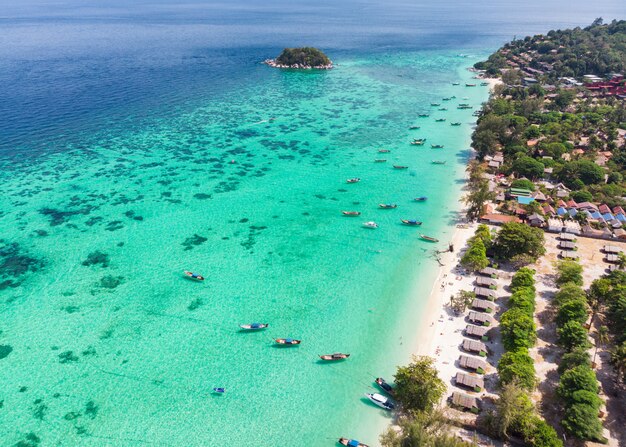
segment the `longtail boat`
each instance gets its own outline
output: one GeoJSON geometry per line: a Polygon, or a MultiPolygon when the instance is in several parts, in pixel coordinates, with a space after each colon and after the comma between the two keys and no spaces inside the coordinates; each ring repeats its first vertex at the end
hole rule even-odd
{"type": "Polygon", "coordinates": [[[362,179],[358,178],[350,178],[345,181],[348,183],[356,183],[360,181],[362,179]]]}
{"type": "Polygon", "coordinates": [[[422,224],[422,222],[421,221],[413,220],[406,220],[402,219],[401,221],[404,225],[411,226],[421,226],[422,224]]]}
{"type": "Polygon", "coordinates": [[[422,196],[420,197],[414,198],[414,201],[418,201],[419,202],[428,200],[426,196],[422,196]]]}
{"type": "Polygon", "coordinates": [[[357,211],[342,211],[342,214],[345,216],[357,216],[361,215],[361,212],[357,211]]]}
{"type": "Polygon", "coordinates": [[[242,324],[239,326],[242,330],[251,331],[259,330],[267,328],[269,325],[269,323],[252,323],[250,324],[242,324]]]}
{"type": "Polygon", "coordinates": [[[369,446],[358,441],[357,440],[340,437],[338,441],[339,444],[350,447],[369,447],[369,446]]]}
{"type": "Polygon", "coordinates": [[[375,159],[374,162],[377,163],[382,163],[387,162],[387,159],[375,159]]]}
{"type": "Polygon", "coordinates": [[[453,122],[452,121],[451,126],[459,126],[463,123],[459,122],[453,122]]]}
{"type": "Polygon", "coordinates": [[[292,346],[301,344],[301,340],[294,339],[290,338],[276,338],[278,339],[274,339],[277,344],[285,346],[292,346]]]}
{"type": "Polygon", "coordinates": [[[375,379],[375,383],[378,385],[381,390],[391,395],[393,395],[393,390],[392,386],[388,383],[383,379],[383,378],[379,377],[375,379]]]}
{"type": "Polygon", "coordinates": [[[436,144],[431,144],[431,148],[444,148],[444,145],[436,144]]]}
{"type": "Polygon", "coordinates": [[[204,281],[205,278],[201,275],[188,271],[184,271],[184,274],[187,276],[191,279],[197,280],[200,281],[204,281]]]}
{"type": "Polygon", "coordinates": [[[446,163],[446,161],[444,161],[432,160],[431,162],[432,164],[445,165],[446,163]]]}
{"type": "Polygon", "coordinates": [[[388,153],[391,151],[388,149],[379,149],[378,152],[381,153],[388,153]]]}
{"type": "Polygon", "coordinates": [[[393,168],[396,169],[408,169],[408,166],[398,165],[393,165],[393,168]]]}
{"type": "Polygon", "coordinates": [[[334,354],[319,355],[320,359],[326,361],[335,361],[344,360],[350,357],[350,354],[338,353],[332,353],[334,354]]]}
{"type": "Polygon", "coordinates": [[[397,208],[397,204],[379,204],[379,207],[383,209],[392,209],[397,208]]]}
{"type": "Polygon", "coordinates": [[[446,120],[446,118],[440,118],[435,120],[437,122],[445,122],[446,120]]]}
{"type": "Polygon", "coordinates": [[[420,233],[420,238],[426,241],[433,242],[439,242],[439,240],[435,238],[421,234],[420,233]]]}

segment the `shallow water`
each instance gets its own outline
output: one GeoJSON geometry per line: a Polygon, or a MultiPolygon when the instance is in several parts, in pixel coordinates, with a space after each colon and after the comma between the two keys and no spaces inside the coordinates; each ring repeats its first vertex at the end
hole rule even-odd
{"type": "MultiPolygon", "coordinates": [[[[464,24],[459,32],[434,12],[426,29],[408,31],[400,2],[384,12],[368,2],[352,2],[320,30],[304,33],[310,40],[332,42],[328,30],[341,30],[329,52],[339,67],[326,73],[273,70],[257,62],[277,51],[276,44],[300,35],[297,24],[310,23],[310,10],[262,11],[251,2],[245,8],[223,7],[218,14],[165,13],[158,2],[150,14],[136,8],[101,9],[96,1],[76,10],[36,9],[15,6],[7,12],[0,71],[3,99],[0,103],[0,178],[4,191],[0,198],[0,429],[10,444],[38,438],[41,445],[293,445],[294,437],[307,445],[330,445],[338,436],[351,436],[373,445],[388,416],[363,400],[378,374],[390,379],[396,365],[406,362],[437,267],[432,253],[450,239],[472,124],[472,110],[457,110],[462,101],[477,107],[487,96],[486,86],[463,87],[472,78],[465,68],[488,53],[510,29],[505,24],[488,32],[464,24]],[[319,364],[318,353],[351,352],[351,359],[339,364],[319,364]],[[237,325],[257,321],[271,323],[264,333],[239,333],[237,325]],[[274,348],[272,337],[295,337],[304,340],[298,348],[274,348]],[[194,283],[181,273],[188,269],[204,274],[207,281],[194,283]],[[239,40],[230,40],[251,17],[256,21],[239,40]],[[402,227],[401,218],[424,220],[422,228],[402,227]],[[440,238],[440,245],[419,241],[420,232],[440,238]],[[425,147],[409,146],[412,137],[428,138],[425,147]],[[380,223],[377,231],[361,228],[368,219],[380,223]],[[343,217],[341,210],[360,210],[359,218],[343,217]],[[398,203],[398,209],[379,210],[378,203],[398,203]],[[210,394],[217,385],[227,388],[224,395],[210,394]],[[207,36],[222,36],[201,46],[198,41],[207,36]],[[349,177],[363,178],[358,184],[346,184],[349,177]],[[289,13],[289,27],[277,25],[289,13]],[[410,167],[394,171],[393,163],[410,167]],[[427,202],[411,201],[426,194],[427,202]]],[[[338,9],[330,3],[317,12],[338,9]]]]}

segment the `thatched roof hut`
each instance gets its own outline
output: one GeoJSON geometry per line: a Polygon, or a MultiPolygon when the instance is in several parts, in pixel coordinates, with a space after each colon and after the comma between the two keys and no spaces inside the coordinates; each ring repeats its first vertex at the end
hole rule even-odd
{"type": "Polygon", "coordinates": [[[463,393],[455,392],[452,395],[452,403],[454,406],[469,410],[477,413],[479,410],[478,402],[476,398],[463,393]]]}
{"type": "Polygon", "coordinates": [[[491,267],[486,267],[478,272],[480,275],[493,278],[495,279],[498,278],[498,270],[495,269],[491,267]]]}
{"type": "Polygon", "coordinates": [[[480,392],[484,387],[484,379],[480,376],[470,374],[461,372],[457,372],[455,379],[455,383],[460,386],[463,386],[471,389],[476,392],[480,392]]]}
{"type": "Polygon", "coordinates": [[[482,342],[476,340],[464,339],[462,345],[463,349],[468,352],[476,353],[483,357],[487,355],[488,351],[486,345],[482,342]]]}
{"type": "Polygon", "coordinates": [[[472,302],[471,307],[489,313],[494,313],[496,308],[495,304],[492,302],[487,300],[479,299],[474,299],[472,302]]]}
{"type": "Polygon", "coordinates": [[[474,292],[477,296],[484,297],[491,299],[495,299],[497,295],[495,291],[491,289],[483,287],[474,287],[474,292]]]}
{"type": "Polygon", "coordinates": [[[468,317],[469,321],[474,322],[472,323],[479,324],[485,326],[489,326],[491,325],[493,321],[492,317],[488,314],[480,312],[472,311],[470,311],[468,317]]]}
{"type": "Polygon", "coordinates": [[[487,334],[490,328],[484,326],[480,326],[468,324],[465,329],[465,335],[468,336],[480,338],[481,340],[485,341],[489,338],[487,334]]]}
{"type": "Polygon", "coordinates": [[[459,358],[459,363],[460,367],[467,369],[473,370],[480,374],[484,374],[486,370],[487,366],[486,362],[476,357],[467,356],[462,354],[459,358]]]}
{"type": "Polygon", "coordinates": [[[479,276],[478,276],[475,281],[478,286],[497,287],[497,283],[495,279],[479,276]]]}

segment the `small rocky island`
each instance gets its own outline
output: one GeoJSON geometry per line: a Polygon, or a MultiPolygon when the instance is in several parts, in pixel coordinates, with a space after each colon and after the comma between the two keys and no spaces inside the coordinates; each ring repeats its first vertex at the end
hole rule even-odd
{"type": "Polygon", "coordinates": [[[333,63],[321,50],[310,47],[304,47],[300,48],[285,48],[279,56],[275,59],[268,59],[263,62],[270,66],[278,68],[305,69],[329,69],[333,68],[333,63]]]}

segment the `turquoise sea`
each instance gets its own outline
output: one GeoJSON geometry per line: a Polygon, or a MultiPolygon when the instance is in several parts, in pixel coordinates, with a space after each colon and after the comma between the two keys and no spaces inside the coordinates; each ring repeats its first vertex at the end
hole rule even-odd
{"type": "Polygon", "coordinates": [[[408,361],[438,266],[432,255],[451,238],[475,111],[489,93],[466,69],[512,36],[589,23],[600,13],[617,16],[619,3],[608,1],[590,11],[584,5],[554,22],[530,9],[511,19],[502,3],[476,6],[451,2],[436,5],[393,2],[384,6],[368,1],[322,2],[316,7],[298,2],[188,3],[184,5],[85,1],[47,7],[34,1],[8,7],[0,22],[0,181],[0,430],[2,445],[81,446],[245,446],[333,445],[338,436],[356,437],[373,446],[390,418],[363,398],[378,375],[391,379],[396,366],[408,361]],[[322,47],[339,66],[331,71],[302,72],[272,69],[258,63],[286,46],[305,43],[322,47]],[[318,353],[351,352],[350,360],[337,364],[320,364],[318,353]],[[240,333],[237,325],[257,321],[271,323],[263,333],[240,333]],[[300,347],[276,348],[273,337],[302,338],[300,347]],[[194,282],[182,275],[184,269],[204,274],[205,282],[194,282]],[[402,226],[399,219],[423,220],[421,229],[402,226]],[[440,238],[440,245],[419,241],[419,232],[440,238]],[[428,138],[424,147],[408,145],[413,137],[428,138]],[[341,210],[361,210],[359,218],[343,217],[341,210]],[[378,203],[398,203],[398,209],[379,210],[378,203]],[[381,225],[375,231],[361,227],[369,219],[381,225]],[[211,394],[212,387],[226,387],[224,395],[211,394]],[[458,103],[470,103],[474,110],[457,110],[458,103]],[[346,184],[350,177],[361,177],[360,183],[346,184]],[[411,200],[416,196],[428,196],[426,203],[411,200]]]}

